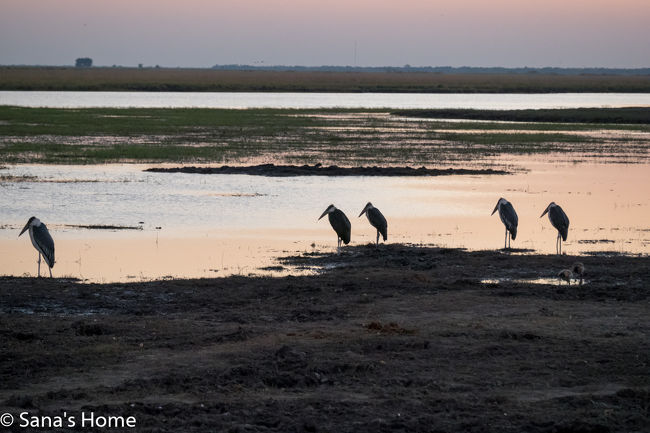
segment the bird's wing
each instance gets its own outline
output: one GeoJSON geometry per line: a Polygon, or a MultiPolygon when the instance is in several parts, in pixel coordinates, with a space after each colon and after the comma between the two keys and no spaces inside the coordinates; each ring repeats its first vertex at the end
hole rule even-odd
{"type": "Polygon", "coordinates": [[[561,235],[563,240],[566,241],[568,235],[569,221],[568,217],[565,213],[560,206],[555,206],[550,209],[549,214],[552,223],[555,228],[559,231],[561,235]]]}
{"type": "Polygon", "coordinates": [[[348,218],[343,212],[337,209],[335,211],[329,214],[329,220],[331,225],[337,234],[343,241],[346,245],[350,242],[351,230],[351,224],[348,218]]]}
{"type": "Polygon", "coordinates": [[[511,231],[516,229],[518,225],[518,216],[512,204],[509,202],[501,206],[500,211],[501,209],[500,215],[504,224],[507,228],[507,229],[511,231]]]}
{"type": "Polygon", "coordinates": [[[385,218],[381,212],[376,208],[372,208],[367,211],[367,215],[370,222],[382,235],[384,240],[387,240],[387,222],[385,218]]]}
{"type": "Polygon", "coordinates": [[[50,268],[54,266],[55,258],[55,251],[54,242],[45,224],[41,223],[41,226],[33,226],[33,234],[34,240],[44,257],[46,262],[50,268]]]}

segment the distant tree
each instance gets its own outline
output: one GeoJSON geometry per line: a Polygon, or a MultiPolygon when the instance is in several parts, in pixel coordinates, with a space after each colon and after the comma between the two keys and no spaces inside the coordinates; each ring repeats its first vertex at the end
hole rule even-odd
{"type": "Polygon", "coordinates": [[[77,58],[76,61],[75,66],[78,68],[88,68],[92,67],[92,59],[90,58],[77,58]]]}

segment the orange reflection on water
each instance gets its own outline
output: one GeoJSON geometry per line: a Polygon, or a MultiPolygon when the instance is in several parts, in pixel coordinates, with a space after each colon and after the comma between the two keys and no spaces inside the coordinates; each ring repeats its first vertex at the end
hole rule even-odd
{"type": "MultiPolygon", "coordinates": [[[[79,237],[79,233],[53,233],[56,245],[56,262],[52,272],[55,277],[77,278],[91,282],[137,281],[166,278],[207,278],[234,275],[262,274],[278,276],[288,274],[290,269],[279,267],[275,257],[312,250],[309,242],[286,240],[282,231],[261,236],[262,232],[241,232],[231,235],[216,233],[207,233],[200,237],[195,233],[188,233],[186,237],[170,237],[155,232],[135,233],[94,233],[86,231],[85,238],[79,237]]],[[[18,239],[0,239],[1,274],[36,276],[38,254],[28,239],[22,237],[18,239]]],[[[41,263],[41,276],[48,275],[47,266],[41,263]]],[[[291,274],[308,272],[292,269],[291,274]]],[[[297,237],[308,237],[304,234],[297,237]]]]}
{"type": "MultiPolygon", "coordinates": [[[[352,222],[352,245],[374,242],[375,232],[366,219],[356,217],[368,198],[385,214],[389,224],[389,242],[424,244],[473,249],[498,249],[503,247],[504,228],[497,214],[489,216],[499,197],[504,197],[513,203],[519,216],[518,236],[512,243],[512,248],[521,248],[544,254],[554,254],[556,233],[547,218],[539,217],[550,201],[554,201],[563,207],[571,221],[568,240],[563,247],[565,254],[576,255],[597,251],[649,254],[650,239],[650,164],[572,164],[559,161],[558,157],[548,156],[545,161],[523,156],[514,161],[530,170],[506,176],[447,176],[420,178],[338,179],[336,184],[343,188],[351,182],[386,193],[382,196],[366,197],[367,189],[348,190],[352,197],[341,196],[336,199],[352,222]]],[[[316,251],[335,252],[337,238],[326,220],[317,221],[317,217],[331,200],[324,198],[322,208],[314,208],[313,215],[297,214],[289,208],[286,212],[285,230],[270,226],[264,217],[255,219],[256,226],[225,230],[134,230],[114,232],[102,230],[58,230],[54,221],[49,225],[56,243],[57,261],[53,272],[56,277],[74,277],[98,282],[143,280],[170,277],[190,278],[256,274],[279,275],[311,271],[277,266],[277,257],[316,251]]],[[[17,238],[17,227],[3,228],[0,238],[0,274],[19,275],[35,275],[37,254],[26,236],[17,238]]],[[[321,183],[332,179],[312,179],[315,195],[321,183]]],[[[262,216],[266,214],[264,208],[255,208],[262,216]]],[[[42,275],[48,273],[43,264],[42,275]]]]}

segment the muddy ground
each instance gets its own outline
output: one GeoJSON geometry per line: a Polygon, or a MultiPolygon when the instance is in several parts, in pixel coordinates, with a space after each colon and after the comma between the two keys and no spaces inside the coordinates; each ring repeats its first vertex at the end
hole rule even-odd
{"type": "Polygon", "coordinates": [[[325,166],[319,163],[314,165],[286,165],[264,164],[249,166],[236,166],[206,167],[188,166],[165,168],[167,167],[155,167],[144,170],[150,172],[175,173],[216,174],[242,174],[275,177],[306,176],[413,176],[469,175],[510,174],[506,171],[491,169],[466,169],[462,168],[432,169],[424,167],[415,168],[411,167],[380,167],[374,166],[362,167],[340,167],[335,165],[325,166]]]}
{"type": "Polygon", "coordinates": [[[577,258],[502,252],[466,252],[461,250],[395,245],[375,247],[369,245],[344,249],[343,255],[320,254],[291,258],[281,265],[326,269],[319,275],[281,278],[243,277],[97,285],[65,280],[4,277],[0,279],[0,413],[47,415],[93,413],[104,416],[135,416],[138,431],[336,432],[393,431],[466,432],[650,432],[650,258],[607,255],[580,257],[587,270],[585,285],[530,282],[539,278],[554,278],[558,271],[571,265],[577,258]]]}

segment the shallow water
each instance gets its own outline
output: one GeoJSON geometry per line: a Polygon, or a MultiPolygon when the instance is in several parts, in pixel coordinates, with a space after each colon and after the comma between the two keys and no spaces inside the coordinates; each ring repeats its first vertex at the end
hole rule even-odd
{"type": "Polygon", "coordinates": [[[8,166],[0,171],[7,181],[0,181],[2,218],[0,222],[0,274],[35,275],[37,254],[26,236],[16,237],[29,216],[35,215],[48,225],[57,247],[54,275],[76,277],[94,281],[126,281],[168,277],[208,277],[251,273],[277,275],[306,271],[291,269],[259,269],[276,265],[274,257],[316,250],[335,251],[336,238],[326,219],[316,220],[331,202],[344,211],[352,222],[352,245],[373,242],[376,234],[365,218],[356,217],[369,200],[385,214],[389,223],[389,241],[477,249],[502,249],[505,231],[497,215],[489,216],[501,195],[511,201],[519,214],[519,233],[511,247],[542,253],[555,253],[555,232],[547,218],[538,218],[551,200],[563,206],[571,221],[568,240],[562,248],[568,255],[604,251],[647,254],[650,246],[650,193],[648,164],[618,164],[572,163],[563,161],[561,154],[540,160],[524,156],[511,163],[530,169],[510,175],[474,176],[447,176],[420,178],[356,177],[303,177],[273,178],[243,175],[168,174],[143,172],[145,165],[61,166],[33,165],[8,166]],[[114,225],[138,228],[125,230],[95,230],[75,228],[70,225],[114,225]]]}
{"type": "Polygon", "coordinates": [[[31,107],[76,108],[104,107],[113,108],[129,107],[150,108],[233,108],[237,109],[254,108],[389,108],[396,109],[455,108],[504,109],[601,107],[650,106],[650,93],[565,93],[543,94],[434,94],[408,93],[318,93],[226,92],[126,92],[26,91],[0,91],[0,105],[11,105],[31,107]]]}

